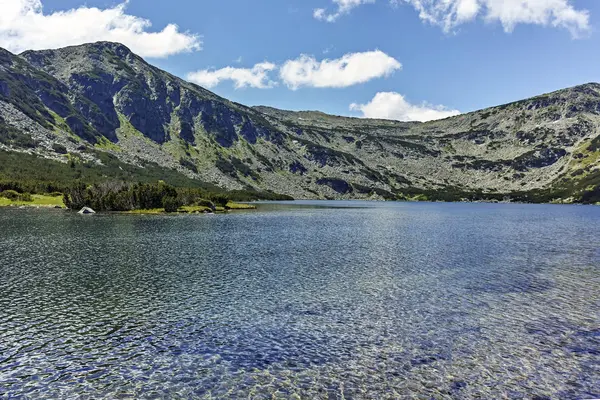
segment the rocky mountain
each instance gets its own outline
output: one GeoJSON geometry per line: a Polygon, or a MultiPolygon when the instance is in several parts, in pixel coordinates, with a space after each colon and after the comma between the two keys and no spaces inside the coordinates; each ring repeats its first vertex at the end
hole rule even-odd
{"type": "Polygon", "coordinates": [[[300,198],[394,198],[419,197],[452,200],[482,196],[538,201],[591,201],[600,191],[600,85],[592,83],[438,121],[420,123],[338,117],[316,112],[293,112],[264,107],[248,107],[234,103],[150,65],[121,44],[101,42],[55,50],[28,51],[18,56],[0,49],[0,149],[12,152],[25,152],[59,162],[78,162],[101,169],[105,163],[100,155],[107,154],[125,164],[144,167],[150,164],[228,189],[267,190],[300,198]]]}

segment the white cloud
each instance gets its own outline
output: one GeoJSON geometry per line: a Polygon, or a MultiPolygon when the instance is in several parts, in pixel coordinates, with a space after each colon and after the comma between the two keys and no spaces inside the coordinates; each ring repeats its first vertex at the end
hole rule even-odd
{"type": "Polygon", "coordinates": [[[247,87],[260,88],[260,89],[271,88],[279,83],[270,79],[270,73],[279,69],[279,78],[291,89],[295,90],[301,87],[334,88],[346,87],[389,75],[402,67],[399,61],[378,50],[368,52],[347,54],[338,59],[318,61],[312,56],[302,55],[298,58],[293,60],[287,60],[281,67],[269,62],[258,63],[251,68],[238,68],[229,66],[219,69],[206,69],[188,73],[187,79],[207,88],[212,88],[226,80],[233,81],[236,89],[247,87]]]}
{"type": "Polygon", "coordinates": [[[487,10],[486,20],[499,20],[507,32],[511,32],[518,23],[528,23],[565,28],[569,30],[574,37],[579,36],[590,29],[589,20],[589,14],[587,10],[577,10],[570,4],[570,0],[531,0],[527,1],[511,0],[486,0],[487,10]]]}
{"type": "Polygon", "coordinates": [[[232,80],[236,89],[247,87],[259,88],[263,89],[272,87],[277,84],[269,79],[269,73],[278,67],[270,62],[257,63],[253,68],[235,68],[230,66],[216,70],[201,70],[187,74],[188,80],[206,88],[211,88],[216,86],[224,80],[232,80]]]}
{"type": "Polygon", "coordinates": [[[365,82],[377,78],[388,76],[397,70],[401,69],[402,65],[398,61],[381,51],[377,50],[367,52],[347,54],[338,59],[318,61],[313,56],[303,55],[296,59],[286,61],[281,68],[280,77],[287,86],[294,90],[304,86],[322,88],[337,88],[346,87],[365,82]]]}
{"type": "MultiPolygon", "coordinates": [[[[419,16],[422,20],[442,27],[445,32],[450,32],[460,25],[474,20],[479,17],[488,22],[500,22],[506,32],[510,32],[519,24],[530,24],[568,29],[573,37],[579,37],[590,31],[589,11],[573,7],[573,0],[388,0],[393,5],[408,3],[419,12],[419,16]]],[[[330,22],[334,22],[341,16],[348,13],[353,9],[365,3],[372,3],[376,0],[331,0],[339,7],[335,13],[328,14],[326,9],[320,8],[314,10],[313,16],[317,19],[330,22]]]]}
{"type": "Polygon", "coordinates": [[[556,27],[568,29],[573,36],[577,37],[590,29],[588,11],[575,9],[569,0],[400,0],[412,5],[417,10],[421,19],[442,27],[448,33],[461,24],[471,21],[480,16],[487,22],[500,22],[506,32],[510,32],[519,24],[531,24],[556,27]]]}
{"type": "Polygon", "coordinates": [[[334,22],[341,16],[349,13],[353,9],[363,4],[372,3],[376,0],[332,0],[337,6],[337,11],[333,13],[328,14],[326,9],[320,8],[315,9],[313,13],[313,17],[319,20],[330,22],[334,22]]]}
{"type": "Polygon", "coordinates": [[[358,104],[354,103],[350,105],[350,111],[361,111],[364,118],[370,118],[387,119],[403,121],[426,121],[442,119],[460,114],[460,111],[449,109],[443,106],[436,106],[425,103],[419,105],[415,105],[408,102],[403,95],[395,92],[378,92],[368,104],[358,104]]]}
{"type": "Polygon", "coordinates": [[[125,13],[127,1],[111,8],[102,9],[84,6],[64,11],[44,14],[41,0],[0,0],[0,46],[14,52],[31,49],[35,50],[60,47],[98,41],[111,41],[123,43],[136,53],[144,57],[153,57],[160,58],[179,53],[201,50],[201,39],[196,35],[180,31],[176,24],[168,24],[163,30],[156,32],[149,32],[152,23],[148,20],[125,13]]]}

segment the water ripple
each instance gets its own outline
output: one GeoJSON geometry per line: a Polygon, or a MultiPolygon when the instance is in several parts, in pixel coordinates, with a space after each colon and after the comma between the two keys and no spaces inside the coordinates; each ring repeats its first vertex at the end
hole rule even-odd
{"type": "Polygon", "coordinates": [[[262,398],[367,399],[403,398],[446,399],[497,398],[600,398],[600,208],[555,206],[368,203],[366,208],[294,208],[208,218],[204,216],[161,217],[98,215],[90,218],[59,212],[0,210],[0,393],[0,397],[85,399],[98,398],[262,398]]]}

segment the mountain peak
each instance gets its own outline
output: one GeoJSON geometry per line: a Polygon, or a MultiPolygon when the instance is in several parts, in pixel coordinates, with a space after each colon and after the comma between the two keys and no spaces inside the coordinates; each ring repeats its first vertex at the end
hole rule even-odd
{"type": "Polygon", "coordinates": [[[128,47],[121,43],[116,42],[102,41],[93,43],[85,44],[78,46],[73,46],[72,49],[78,49],[76,48],[84,49],[91,53],[97,53],[106,52],[114,54],[122,59],[134,54],[128,47]]]}
{"type": "Polygon", "coordinates": [[[64,81],[69,75],[75,72],[82,72],[86,73],[90,72],[106,70],[117,75],[135,62],[142,59],[137,56],[127,47],[121,43],[101,41],[101,42],[90,43],[57,49],[36,51],[32,50],[26,51],[19,55],[26,59],[32,64],[38,68],[45,69],[48,65],[52,65],[53,69],[52,73],[56,74],[58,78],[64,81]]]}
{"type": "Polygon", "coordinates": [[[107,50],[115,53],[120,56],[125,56],[133,53],[128,47],[123,44],[118,42],[102,41],[88,43],[64,47],[63,48],[43,50],[27,50],[19,55],[27,56],[33,53],[75,53],[80,52],[95,53],[107,50]]]}
{"type": "Polygon", "coordinates": [[[87,46],[112,49],[118,51],[125,51],[131,53],[131,50],[125,45],[119,42],[103,41],[99,41],[97,42],[80,45],[84,47],[87,46]]]}
{"type": "Polygon", "coordinates": [[[104,76],[111,81],[115,77],[136,75],[135,67],[147,64],[127,47],[121,43],[101,41],[51,50],[27,51],[19,54],[34,66],[51,74],[63,82],[67,84],[73,75],[82,75],[92,77],[104,76]]]}

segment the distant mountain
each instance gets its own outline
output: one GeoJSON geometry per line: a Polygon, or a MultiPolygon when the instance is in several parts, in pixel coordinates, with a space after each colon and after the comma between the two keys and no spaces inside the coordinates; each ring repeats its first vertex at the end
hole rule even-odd
{"type": "Polygon", "coordinates": [[[539,201],[558,199],[569,201],[597,201],[600,182],[600,84],[591,83],[512,103],[437,121],[422,123],[337,117],[318,112],[293,112],[264,107],[248,107],[234,103],[150,65],[121,44],[101,42],[55,50],[28,51],[18,56],[0,48],[0,149],[12,152],[28,152],[55,161],[84,163],[92,168],[103,169],[105,154],[123,164],[144,167],[148,165],[159,166],[172,175],[175,170],[191,179],[231,189],[267,190],[300,198],[399,198],[416,196],[449,200],[484,197],[539,201]]]}

